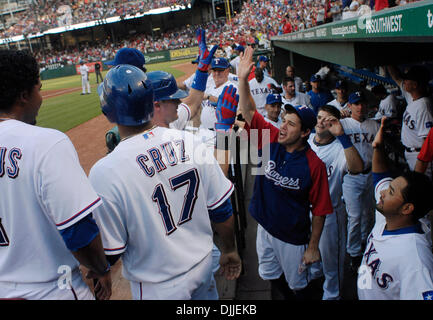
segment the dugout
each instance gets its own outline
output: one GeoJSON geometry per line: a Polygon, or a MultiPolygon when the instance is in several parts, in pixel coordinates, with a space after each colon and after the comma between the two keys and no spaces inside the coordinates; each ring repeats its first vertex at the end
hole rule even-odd
{"type": "Polygon", "coordinates": [[[369,16],[354,18],[326,24],[302,31],[273,37],[271,41],[273,52],[273,63],[275,79],[282,80],[286,65],[294,65],[299,76],[303,79],[307,79],[324,65],[341,67],[355,76],[352,80],[356,81],[356,77],[372,82],[393,84],[385,74],[381,74],[378,69],[381,66],[392,64],[400,66],[415,63],[422,63],[430,66],[433,59],[431,52],[433,48],[433,0],[426,0],[419,2],[413,3],[376,12],[369,16]]]}
{"type": "MultiPolygon", "coordinates": [[[[433,79],[433,0],[427,0],[375,12],[371,15],[343,20],[326,24],[298,32],[273,37],[271,40],[272,50],[273,73],[276,80],[280,82],[285,77],[285,70],[288,65],[293,65],[296,70],[295,74],[303,79],[307,86],[309,78],[323,67],[328,67],[330,71],[325,78],[325,86],[332,90],[337,79],[346,79],[349,83],[349,91],[362,90],[369,100],[370,116],[374,114],[379,102],[370,91],[375,85],[380,84],[384,85],[388,92],[395,92],[399,96],[399,88],[386,71],[386,65],[393,65],[403,71],[412,64],[422,64],[428,68],[433,79]]],[[[388,151],[394,159],[394,164],[400,169],[404,168],[403,146],[400,141],[401,118],[407,102],[400,98],[399,115],[394,122],[395,126],[390,131],[390,147],[388,151]]]]}

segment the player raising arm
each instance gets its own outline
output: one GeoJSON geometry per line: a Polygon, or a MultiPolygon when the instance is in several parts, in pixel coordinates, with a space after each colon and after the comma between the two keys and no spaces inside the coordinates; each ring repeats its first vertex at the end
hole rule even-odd
{"type": "Polygon", "coordinates": [[[211,220],[222,240],[220,265],[227,279],[237,279],[241,270],[241,261],[236,250],[233,223],[232,208],[229,198],[234,189],[233,185],[223,174],[212,153],[191,133],[155,125],[152,120],[154,109],[154,92],[151,82],[142,70],[130,65],[118,65],[109,71],[103,84],[98,87],[102,111],[110,121],[118,124],[121,141],[115,150],[92,166],[89,177],[93,186],[104,202],[96,212],[96,220],[100,226],[105,251],[112,264],[121,256],[123,264],[123,275],[130,281],[133,300],[148,299],[209,299],[216,296],[210,289],[212,277],[212,256],[213,236],[211,220]],[[195,153],[196,149],[204,152],[195,153]]]}
{"type": "Polygon", "coordinates": [[[383,148],[384,144],[383,132],[386,117],[382,117],[381,126],[373,142],[373,157],[372,168],[375,185],[376,210],[376,223],[368,238],[366,248],[358,275],[358,295],[360,300],[432,300],[433,294],[433,256],[431,250],[431,243],[428,236],[429,229],[418,220],[433,208],[430,198],[433,191],[433,185],[425,175],[417,172],[407,172],[394,179],[390,177],[387,161],[383,148]]]}
{"type": "MultiPolygon", "coordinates": [[[[326,215],[333,212],[330,196],[325,165],[310,148],[307,139],[316,122],[316,116],[308,106],[284,106],[283,121],[279,130],[263,118],[257,111],[249,90],[248,77],[253,65],[252,59],[253,49],[248,47],[241,56],[238,68],[239,84],[239,106],[246,121],[245,128],[249,134],[254,130],[258,131],[258,148],[262,155],[261,173],[256,177],[254,191],[249,210],[254,219],[258,221],[257,240],[257,250],[259,261],[259,275],[266,280],[271,280],[271,286],[274,291],[279,287],[288,285],[298,299],[305,299],[310,295],[307,277],[310,265],[321,260],[318,246],[326,215]],[[268,131],[271,143],[262,143],[262,138],[268,131]],[[311,223],[309,215],[311,205],[313,216],[311,223]]],[[[287,299],[291,292],[286,290],[287,299]]]]}

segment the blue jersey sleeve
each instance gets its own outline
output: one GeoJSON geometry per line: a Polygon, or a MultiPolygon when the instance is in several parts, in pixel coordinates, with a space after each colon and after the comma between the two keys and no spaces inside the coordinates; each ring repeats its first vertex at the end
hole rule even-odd
{"type": "Polygon", "coordinates": [[[233,212],[232,205],[229,197],[227,200],[218,207],[212,210],[209,210],[209,215],[212,222],[219,223],[226,221],[231,216],[233,212]]]}
{"type": "Polygon", "coordinates": [[[78,222],[69,227],[65,229],[60,231],[60,233],[68,249],[72,251],[76,251],[88,245],[99,233],[99,229],[96,223],[96,221],[92,218],[92,214],[89,214],[78,222]]]}
{"type": "Polygon", "coordinates": [[[391,176],[390,172],[376,173],[373,172],[372,175],[374,188],[376,188],[377,185],[382,179],[391,177],[391,176]]]}

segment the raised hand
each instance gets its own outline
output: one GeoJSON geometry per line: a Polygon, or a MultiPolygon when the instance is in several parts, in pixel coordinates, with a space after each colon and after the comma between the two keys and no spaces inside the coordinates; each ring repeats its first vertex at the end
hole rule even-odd
{"type": "Polygon", "coordinates": [[[207,48],[205,30],[201,29],[197,29],[196,32],[196,36],[199,48],[199,57],[198,70],[202,71],[207,73],[215,52],[218,48],[218,45],[213,46],[210,52],[207,48]]]}
{"type": "Polygon", "coordinates": [[[236,113],[239,100],[239,95],[236,94],[236,88],[232,85],[228,86],[225,86],[223,90],[218,99],[216,110],[216,115],[217,121],[215,124],[215,130],[221,130],[226,131],[230,129],[234,123],[236,118],[236,113]]]}
{"type": "Polygon", "coordinates": [[[253,58],[254,49],[252,47],[248,46],[243,53],[240,54],[240,61],[237,70],[238,77],[241,81],[241,79],[247,79],[251,72],[254,65],[253,58]]]}
{"type": "Polygon", "coordinates": [[[385,120],[386,122],[387,117],[383,116],[381,120],[381,125],[372,143],[373,148],[377,148],[383,145],[384,140],[383,133],[385,125],[385,120]]]}
{"type": "Polygon", "coordinates": [[[329,116],[324,119],[324,125],[332,135],[336,137],[344,134],[344,130],[340,122],[336,117],[332,116],[329,116]]]}

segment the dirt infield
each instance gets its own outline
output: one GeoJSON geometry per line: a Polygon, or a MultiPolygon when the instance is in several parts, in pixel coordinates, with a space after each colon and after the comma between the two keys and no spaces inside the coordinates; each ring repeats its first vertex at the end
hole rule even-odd
{"type": "MultiPolygon", "coordinates": [[[[87,175],[92,166],[100,159],[106,155],[107,149],[105,143],[105,133],[114,126],[101,113],[101,115],[78,126],[66,132],[77,150],[80,162],[87,175]]],[[[119,261],[112,269],[112,281],[113,289],[112,300],[130,300],[131,296],[129,284],[127,280],[121,275],[121,262],[119,261]]],[[[189,63],[177,64],[172,67],[182,71],[186,74],[176,80],[182,81],[191,75],[195,70],[195,65],[189,63]]],[[[81,90],[81,88],[74,88],[72,89],[45,91],[43,97],[46,98],[81,90]]],[[[88,282],[90,287],[92,285],[88,282]]]]}

